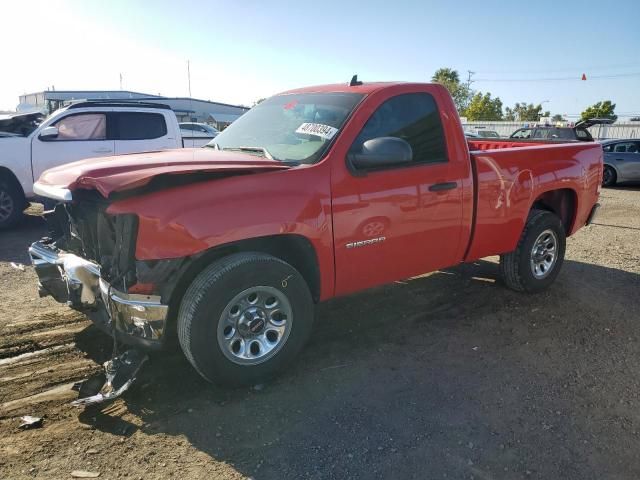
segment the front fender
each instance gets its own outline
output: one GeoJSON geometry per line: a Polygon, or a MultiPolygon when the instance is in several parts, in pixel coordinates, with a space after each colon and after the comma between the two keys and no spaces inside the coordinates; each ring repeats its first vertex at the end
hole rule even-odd
{"type": "Polygon", "coordinates": [[[298,235],[307,239],[316,251],[321,272],[322,292],[333,292],[333,240],[329,179],[327,166],[322,164],[303,166],[287,170],[204,181],[128,198],[112,203],[106,211],[111,214],[132,213],[138,215],[139,223],[135,255],[137,260],[157,260],[193,256],[213,248],[249,239],[287,234],[298,235]]]}

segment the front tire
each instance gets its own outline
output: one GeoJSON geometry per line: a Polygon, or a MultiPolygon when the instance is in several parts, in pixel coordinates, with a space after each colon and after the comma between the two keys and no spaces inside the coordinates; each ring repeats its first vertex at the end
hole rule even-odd
{"type": "Polygon", "coordinates": [[[603,176],[602,187],[612,187],[616,185],[617,179],[617,174],[614,168],[605,164],[603,171],[603,176]]]}
{"type": "Polygon", "coordinates": [[[178,336],[183,352],[195,369],[208,381],[219,384],[232,385],[243,385],[261,383],[284,369],[301,349],[310,335],[314,316],[313,302],[307,284],[299,272],[286,262],[269,255],[257,253],[240,253],[231,255],[215,262],[199,274],[185,293],[178,314],[178,336]]]}
{"type": "Polygon", "coordinates": [[[22,214],[25,204],[25,199],[20,190],[14,183],[4,178],[0,178],[0,230],[9,228],[13,226],[22,218],[22,214]]]}
{"type": "Polygon", "coordinates": [[[566,236],[561,220],[553,213],[543,210],[533,209],[530,214],[515,251],[500,256],[500,265],[502,276],[507,286],[515,291],[526,292],[539,292],[549,287],[554,281],[559,273],[564,259],[566,244],[566,236]]]}

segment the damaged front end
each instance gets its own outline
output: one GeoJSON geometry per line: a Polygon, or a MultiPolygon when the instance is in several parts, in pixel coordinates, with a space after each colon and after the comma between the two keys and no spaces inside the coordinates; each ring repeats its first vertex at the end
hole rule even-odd
{"type": "Polygon", "coordinates": [[[106,212],[109,203],[88,192],[72,202],[58,204],[55,209],[45,215],[50,231],[49,236],[31,245],[29,252],[39,280],[39,292],[41,296],[51,295],[54,299],[86,314],[99,328],[108,333],[115,332],[119,341],[146,349],[157,349],[162,346],[168,308],[159,295],[135,293],[138,284],[135,254],[137,219],[135,215],[110,215],[106,212]]]}
{"type": "Polygon", "coordinates": [[[114,338],[114,352],[112,360],[105,364],[105,371],[100,378],[90,378],[80,389],[80,399],[73,403],[78,406],[93,404],[115,399],[129,388],[146,357],[143,352],[133,349],[117,356],[117,343],[121,342],[145,350],[160,349],[164,344],[168,305],[162,301],[161,295],[151,291],[140,294],[140,290],[149,290],[148,285],[140,289],[138,270],[148,277],[154,273],[150,266],[135,261],[135,250],[138,218],[134,215],[110,215],[107,211],[109,203],[94,192],[84,192],[72,200],[61,203],[45,215],[50,235],[32,244],[29,250],[33,265],[38,276],[40,296],[51,296],[56,300],[84,313],[102,330],[114,338]]]}

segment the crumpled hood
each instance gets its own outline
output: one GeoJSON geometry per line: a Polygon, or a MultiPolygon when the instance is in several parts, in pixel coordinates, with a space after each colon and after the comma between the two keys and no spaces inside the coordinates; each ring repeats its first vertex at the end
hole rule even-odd
{"type": "Polygon", "coordinates": [[[47,170],[42,175],[36,184],[67,189],[71,191],[82,189],[96,189],[106,198],[112,193],[129,190],[147,185],[153,178],[162,175],[180,175],[198,173],[218,173],[222,174],[253,173],[290,168],[290,166],[277,161],[238,152],[230,152],[220,151],[209,148],[197,148],[193,149],[180,149],[105,157],[78,161],[47,170]]]}

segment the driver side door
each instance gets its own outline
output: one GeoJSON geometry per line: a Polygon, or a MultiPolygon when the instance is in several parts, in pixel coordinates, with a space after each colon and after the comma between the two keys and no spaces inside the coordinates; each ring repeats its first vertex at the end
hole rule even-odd
{"type": "Polygon", "coordinates": [[[411,146],[412,158],[407,164],[385,166],[367,170],[348,168],[348,173],[342,176],[332,175],[333,219],[336,273],[336,295],[344,294],[453,265],[461,259],[462,223],[463,179],[467,174],[468,159],[449,158],[440,113],[434,97],[430,93],[417,92],[397,95],[386,100],[375,109],[351,146],[350,152],[358,152],[368,139],[384,137],[395,137],[403,139],[411,146]]]}
{"type": "Polygon", "coordinates": [[[34,181],[38,179],[45,170],[61,165],[82,159],[113,155],[115,146],[113,139],[109,139],[107,131],[107,111],[93,112],[71,113],[57,120],[49,126],[54,126],[59,130],[56,138],[42,138],[38,135],[32,141],[32,160],[34,181]]]}

